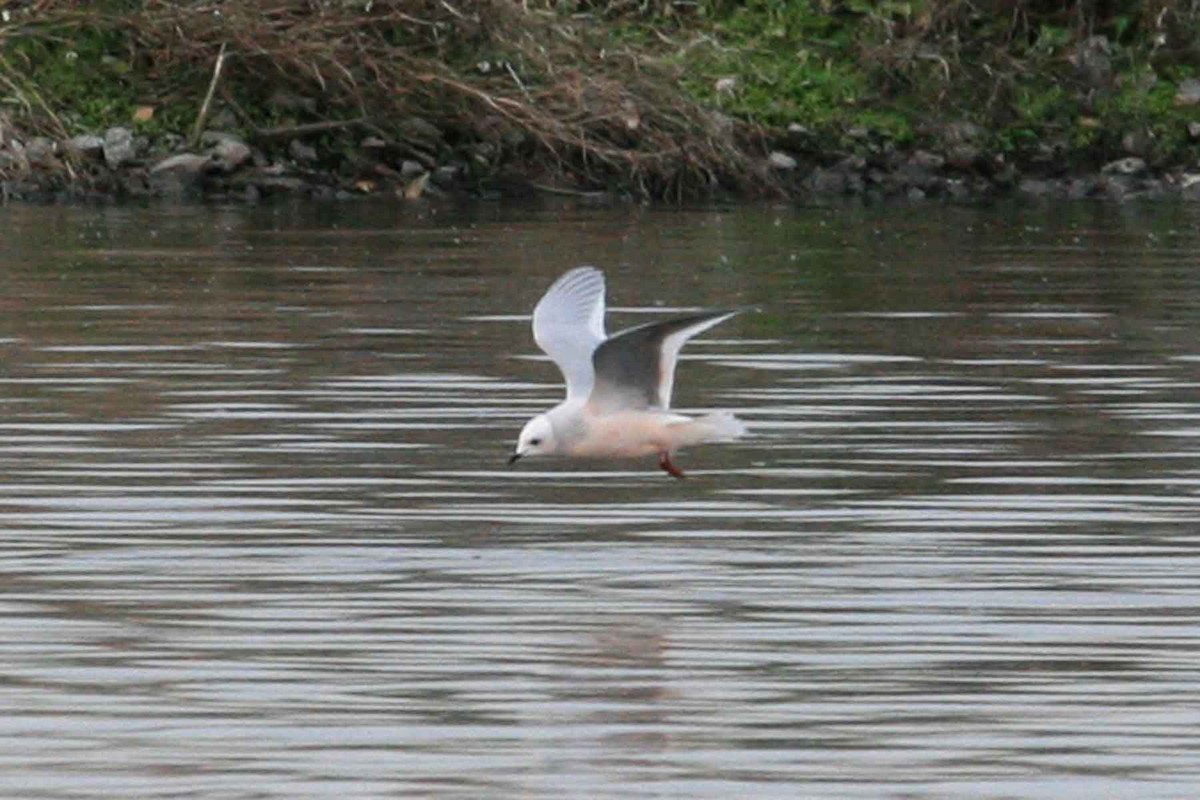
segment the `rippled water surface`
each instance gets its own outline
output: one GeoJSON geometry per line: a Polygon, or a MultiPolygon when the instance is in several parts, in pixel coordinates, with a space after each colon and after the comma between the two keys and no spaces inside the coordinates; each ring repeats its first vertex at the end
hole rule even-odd
{"type": "Polygon", "coordinates": [[[217,210],[0,208],[0,796],[19,798],[394,798],[1197,797],[1200,777],[1200,212],[1183,207],[644,210],[479,207],[445,212],[356,205],[217,210]],[[558,375],[532,344],[526,316],[547,284],[567,266],[593,262],[609,272],[612,329],[661,312],[710,305],[762,305],[688,345],[675,389],[681,408],[731,408],[750,423],[751,439],[682,453],[691,480],[674,481],[649,462],[503,465],[523,420],[559,399],[558,375]]]}

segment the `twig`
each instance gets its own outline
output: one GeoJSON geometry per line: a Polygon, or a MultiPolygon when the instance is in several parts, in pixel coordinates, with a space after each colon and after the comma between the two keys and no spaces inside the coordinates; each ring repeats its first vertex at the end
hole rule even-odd
{"type": "Polygon", "coordinates": [[[537,190],[545,193],[557,195],[593,198],[608,196],[607,192],[596,190],[590,191],[569,189],[530,181],[528,185],[537,190]]]}
{"type": "Polygon", "coordinates": [[[32,112],[32,105],[21,90],[17,83],[11,78],[6,73],[7,62],[0,58],[0,81],[10,89],[13,97],[23,106],[27,114],[32,112]]]}
{"type": "Polygon", "coordinates": [[[226,43],[222,42],[217,56],[212,75],[204,100],[198,113],[189,138],[189,147],[195,147],[199,140],[210,109],[211,102],[218,86],[224,67],[226,52],[226,43]]]}
{"type": "Polygon", "coordinates": [[[256,129],[254,133],[255,137],[261,139],[284,138],[291,136],[301,136],[325,132],[355,126],[362,126],[375,131],[380,130],[364,117],[346,120],[332,120],[272,128],[256,129]]]}
{"type": "Polygon", "coordinates": [[[444,0],[442,0],[441,5],[443,8],[454,16],[461,20],[465,20],[468,18],[444,0]]]}
{"type": "Polygon", "coordinates": [[[532,101],[533,99],[528,90],[509,61],[505,61],[504,65],[512,79],[528,100],[532,101]]]}

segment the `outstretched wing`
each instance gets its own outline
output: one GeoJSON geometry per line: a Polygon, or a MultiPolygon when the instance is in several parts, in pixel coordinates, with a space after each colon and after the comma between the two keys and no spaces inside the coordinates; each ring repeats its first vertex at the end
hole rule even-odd
{"type": "Polygon", "coordinates": [[[599,345],[605,341],[604,321],[605,305],[605,280],[602,272],[592,267],[578,267],[567,272],[550,287],[534,309],[532,326],[534,338],[539,347],[557,364],[565,379],[568,400],[587,397],[592,390],[594,382],[593,355],[599,345]]]}
{"type": "Polygon", "coordinates": [[[713,311],[660,322],[649,323],[622,331],[600,345],[594,353],[595,384],[588,401],[596,410],[607,412],[626,409],[641,409],[649,407],[669,409],[678,354],[686,341],[698,334],[739,313],[743,309],[713,311]]]}

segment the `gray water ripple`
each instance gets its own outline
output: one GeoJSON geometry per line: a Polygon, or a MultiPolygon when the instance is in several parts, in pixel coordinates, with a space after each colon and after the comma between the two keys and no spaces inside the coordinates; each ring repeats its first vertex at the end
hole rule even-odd
{"type": "Polygon", "coordinates": [[[0,610],[0,794],[24,798],[552,797],[1187,797],[1198,783],[1200,507],[1193,298],[1194,219],[1174,219],[1171,245],[1147,243],[1138,221],[1065,222],[1052,213],[962,225],[964,212],[639,211],[637,220],[598,211],[417,219],[362,205],[336,223],[297,225],[284,210],[13,210],[0,279],[13,308],[0,329],[0,610]],[[676,388],[681,409],[731,408],[752,428],[744,442],[681,453],[688,480],[674,481],[648,461],[502,465],[525,418],[561,398],[558,374],[529,341],[528,307],[567,262],[605,263],[618,306],[609,327],[732,299],[764,305],[690,346],[676,388]],[[65,250],[55,226],[95,226],[102,238],[65,250]]]}

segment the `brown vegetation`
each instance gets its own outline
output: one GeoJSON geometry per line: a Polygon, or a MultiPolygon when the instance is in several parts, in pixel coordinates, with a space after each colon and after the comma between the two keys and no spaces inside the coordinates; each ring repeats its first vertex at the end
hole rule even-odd
{"type": "Polygon", "coordinates": [[[473,157],[493,165],[515,160],[543,165],[546,181],[585,187],[621,186],[643,196],[676,197],[722,184],[745,192],[769,188],[770,178],[747,153],[756,128],[712,112],[676,90],[671,68],[632,49],[600,39],[586,18],[573,18],[507,0],[357,0],[263,0],[259,2],[86,2],[82,0],[39,0],[12,14],[0,33],[9,55],[0,63],[0,79],[22,103],[25,121],[58,138],[77,131],[39,87],[46,50],[7,47],[20,39],[41,42],[59,57],[55,44],[102,36],[111,55],[125,64],[123,74],[146,77],[133,88],[137,102],[159,109],[159,117],[198,115],[219,54],[226,56],[214,104],[233,110],[242,131],[263,142],[292,132],[369,131],[386,138],[405,136],[413,118],[433,124],[449,147],[482,142],[473,157]],[[285,112],[265,110],[282,91],[302,100],[285,112]]]}

